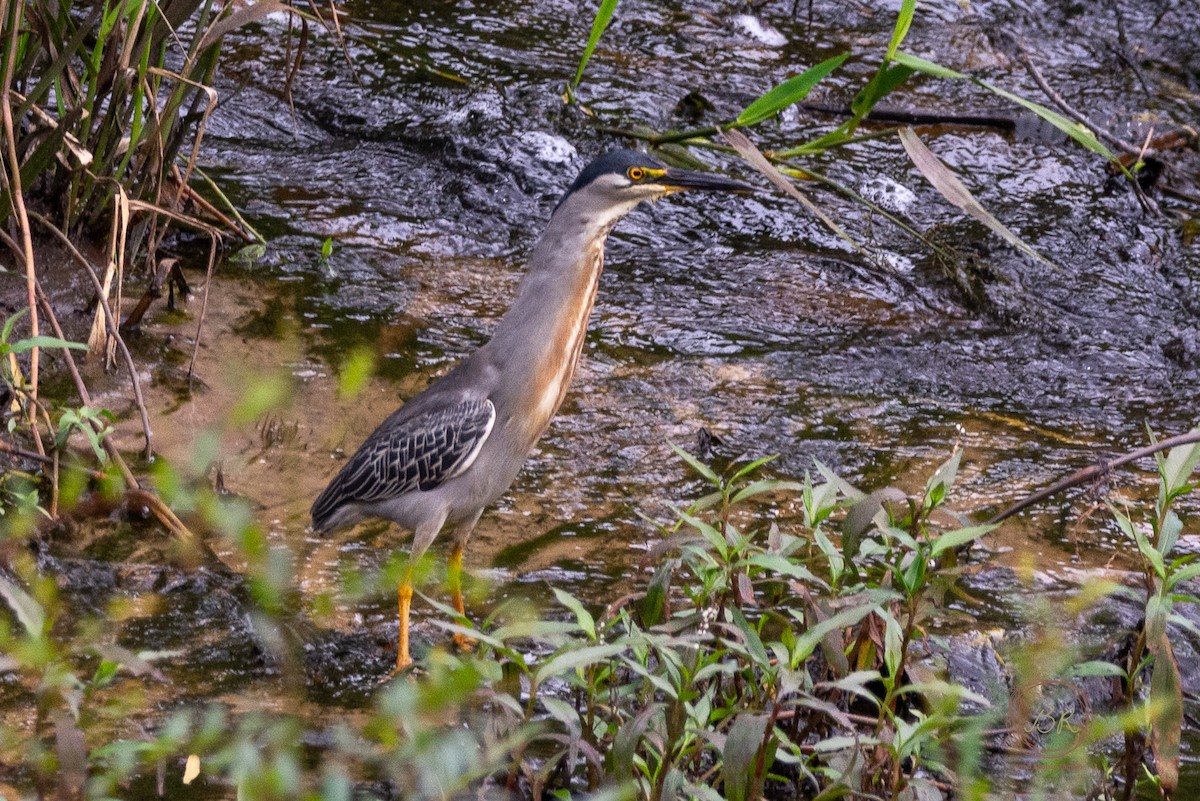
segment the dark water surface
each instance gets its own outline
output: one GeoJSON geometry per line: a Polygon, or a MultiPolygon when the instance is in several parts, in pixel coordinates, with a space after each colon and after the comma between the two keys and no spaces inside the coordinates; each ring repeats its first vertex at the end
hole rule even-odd
{"type": "MultiPolygon", "coordinates": [[[[549,582],[598,603],[628,584],[655,532],[638,513],[661,518],[700,491],[667,442],[693,447],[701,427],[719,435],[726,459],[778,454],[772,474],[798,478],[819,459],[861,487],[918,487],[960,441],[965,462],[951,506],[978,519],[1078,468],[1145,443],[1147,425],[1160,435],[1180,433],[1200,423],[1200,255],[1171,217],[1146,214],[1125,186],[1108,184],[1101,160],[1056,137],[1023,138],[995,131],[939,127],[920,129],[928,146],[955,170],[986,207],[1057,265],[1052,270],[1024,258],[948,205],[918,174],[893,136],[841,149],[805,163],[866,195],[891,197],[919,230],[973,254],[986,279],[973,300],[955,287],[924,247],[863,207],[812,186],[805,188],[874,255],[870,263],[777,191],[749,197],[681,197],[636,210],[613,232],[584,362],[560,414],[512,490],[475,531],[467,567],[498,579],[483,604],[524,592],[545,599],[549,582]]],[[[675,109],[690,91],[700,92],[715,108],[698,123],[725,121],[776,82],[838,52],[855,51],[819,100],[845,104],[872,72],[885,48],[899,3],[821,3],[794,11],[786,1],[747,6],[624,0],[589,66],[579,94],[594,118],[560,100],[591,26],[590,3],[405,1],[347,3],[344,23],[354,74],[328,36],[315,38],[294,89],[294,117],[283,94],[283,22],[238,40],[203,151],[204,166],[269,241],[267,256],[215,291],[200,374],[213,389],[202,402],[161,402],[156,428],[165,449],[192,450],[195,433],[227,411],[250,380],[283,364],[301,393],[277,421],[227,436],[221,455],[229,488],[253,498],[276,538],[303,554],[304,587],[314,592],[336,586],[339,563],[378,564],[400,540],[377,531],[321,543],[306,536],[307,506],[337,466],[334,449],[352,450],[388,412],[487,339],[557,198],[589,159],[625,141],[596,127],[680,128],[698,124],[675,109]],[[339,399],[335,386],[348,352],[359,345],[377,354],[378,374],[358,399],[339,399]],[[318,260],[325,237],[333,238],[330,265],[318,260]]],[[[1185,1],[1050,4],[946,1],[921,5],[905,49],[1042,101],[1042,95],[997,33],[1018,35],[1054,87],[1094,119],[1130,138],[1196,120],[1200,87],[1200,8],[1185,1]]],[[[980,627],[1022,625],[1016,599],[1034,586],[1050,597],[1091,570],[1130,568],[1129,545],[1103,512],[1083,517],[1093,500],[1076,496],[1049,502],[986,540],[978,561],[1006,568],[981,579],[980,627]]],[[[969,86],[917,77],[888,103],[938,112],[1014,111],[1003,100],[969,86]]],[[[838,121],[793,110],[749,133],[762,148],[785,148],[819,136],[838,121]]],[[[391,604],[384,600],[344,608],[342,626],[390,630],[391,604]]],[[[1150,465],[1112,477],[1117,498],[1152,498],[1150,465]]],[[[764,186],[765,182],[732,156],[693,151],[718,169],[764,186]]],[[[1185,527],[1184,545],[1199,547],[1194,514],[1185,527]]],[[[1195,181],[1195,151],[1178,159],[1195,181]]],[[[1197,210],[1163,198],[1164,210],[1197,210]]]]}

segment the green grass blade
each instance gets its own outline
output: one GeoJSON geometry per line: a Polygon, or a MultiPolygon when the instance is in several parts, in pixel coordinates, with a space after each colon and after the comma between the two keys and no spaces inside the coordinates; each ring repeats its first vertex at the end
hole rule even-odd
{"type": "MultiPolygon", "coordinates": [[[[70,40],[65,43],[57,57],[49,66],[33,90],[29,92],[25,99],[13,112],[13,120],[21,120],[33,105],[42,102],[49,90],[60,78],[82,46],[85,38],[90,34],[100,18],[99,10],[94,10],[79,26],[70,40]]],[[[56,92],[56,96],[61,100],[61,93],[56,92]]]]}
{"type": "Polygon", "coordinates": [[[948,79],[969,79],[969,76],[926,59],[904,52],[897,52],[892,55],[892,60],[899,64],[910,67],[911,69],[937,77],[948,79]]]}
{"type": "Polygon", "coordinates": [[[887,53],[886,61],[891,61],[909,31],[914,17],[916,0],[903,0],[887,53]]]}
{"type": "Polygon", "coordinates": [[[867,116],[879,101],[904,83],[913,73],[912,69],[903,65],[897,65],[891,67],[881,66],[870,82],[856,95],[851,104],[851,109],[854,115],[849,124],[850,133],[867,116]]]}
{"type": "Polygon", "coordinates": [[[1041,104],[1027,99],[988,82],[943,66],[931,61],[903,52],[896,52],[892,58],[896,63],[935,77],[958,80],[968,80],[1032,112],[1092,152],[1110,161],[1116,160],[1112,153],[1088,128],[1041,104]]]}
{"type": "Polygon", "coordinates": [[[1040,104],[1022,97],[982,80],[972,79],[978,85],[1031,111],[1091,151],[1110,161],[1117,161],[1112,153],[1088,128],[1040,104]]]}
{"type": "Polygon", "coordinates": [[[572,89],[578,88],[586,66],[592,55],[599,40],[610,22],[619,0],[602,0],[593,23],[587,44],[582,55],[576,72],[571,84],[572,89]]]}
{"type": "Polygon", "coordinates": [[[848,58],[851,53],[847,52],[826,60],[782,82],[749,104],[737,117],[735,122],[739,126],[753,125],[772,116],[806,97],[816,85],[822,81],[848,58]]]}
{"type": "Polygon", "coordinates": [[[88,350],[88,346],[82,343],[74,342],[55,337],[41,335],[23,339],[13,343],[9,347],[10,352],[19,354],[32,350],[33,348],[62,349],[88,350]]]}

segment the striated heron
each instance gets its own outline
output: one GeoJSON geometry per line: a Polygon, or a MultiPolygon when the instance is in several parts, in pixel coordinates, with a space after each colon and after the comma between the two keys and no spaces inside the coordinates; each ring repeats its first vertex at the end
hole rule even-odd
{"type": "MultiPolygon", "coordinates": [[[[452,531],[453,543],[447,573],[454,609],[464,615],[461,582],[463,549],[483,510],[507,490],[563,400],[578,363],[603,264],[605,238],[616,222],[641,202],[684,190],[753,191],[749,186],[717,176],[673,168],[648,155],[630,150],[615,150],[591,162],[562,197],[532,255],[513,304],[500,321],[491,340],[387,418],[364,442],[318,497],[311,510],[314,531],[325,532],[373,517],[391,520],[414,533],[408,567],[398,589],[399,621],[398,672],[411,664],[408,629],[413,567],[444,527],[452,531]]],[[[470,647],[469,638],[455,634],[456,645],[470,647]]]]}

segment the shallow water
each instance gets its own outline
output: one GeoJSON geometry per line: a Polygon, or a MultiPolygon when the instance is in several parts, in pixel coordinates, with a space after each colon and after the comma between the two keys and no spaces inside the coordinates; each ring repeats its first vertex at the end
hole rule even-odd
{"type": "MultiPolygon", "coordinates": [[[[957,498],[963,512],[991,512],[1060,476],[1145,441],[1145,426],[1170,435],[1197,423],[1198,258],[1166,219],[1145,215],[1127,191],[1106,187],[1097,158],[1059,141],[1023,141],[985,130],[927,129],[923,136],[988,208],[1057,264],[1053,271],[1024,259],[952,210],[915,172],[895,140],[880,140],[815,159],[815,167],[855,188],[906,187],[911,220],[930,234],[977,253],[991,271],[981,303],[970,303],[946,281],[921,246],[848,201],[820,192],[817,197],[893,269],[866,269],[849,247],[783,196],[681,198],[637,210],[615,230],[582,368],[567,402],[511,493],[479,526],[475,565],[552,529],[579,529],[597,569],[628,565],[650,532],[635,514],[688,497],[688,477],[666,442],[691,446],[702,426],[719,435],[728,458],[778,453],[777,474],[801,476],[817,458],[864,487],[904,478],[914,486],[962,439],[967,464],[957,498]]],[[[288,410],[300,432],[274,455],[292,472],[286,486],[268,487],[226,465],[229,481],[274,512],[281,535],[300,538],[308,503],[336,465],[316,456],[353,447],[389,410],[482,342],[510,299],[523,262],[557,197],[588,157],[620,142],[557,97],[591,25],[588,12],[568,4],[350,3],[346,25],[353,75],[331,41],[315,43],[290,115],[276,79],[283,43],[250,34],[231,49],[248,67],[222,89],[227,100],[207,133],[204,164],[270,241],[268,256],[238,277],[263,319],[242,329],[282,335],[302,394],[288,410]],[[332,402],[335,375],[354,346],[370,347],[378,357],[378,376],[361,398],[332,402]],[[329,266],[317,263],[326,236],[335,244],[329,266]]],[[[889,35],[894,8],[863,5],[814,10],[812,24],[782,3],[739,17],[722,9],[625,2],[588,68],[580,95],[604,125],[679,127],[675,104],[692,88],[705,94],[723,120],[788,73],[849,46],[866,53],[889,35]]],[[[1017,33],[1046,74],[1099,120],[1145,129],[1143,80],[1194,81],[1197,55],[1171,32],[1198,16],[1179,3],[1121,9],[1125,39],[1155,55],[1137,71],[1108,68],[1115,48],[1098,5],[1063,14],[1018,5],[941,3],[922,8],[906,46],[1038,99],[1029,77],[988,34],[998,26],[1017,33]]],[[[1005,109],[1000,98],[945,82],[917,79],[893,101],[936,110],[1005,109]]],[[[831,120],[791,112],[752,133],[762,148],[798,143],[828,128],[831,120]]],[[[1042,539],[1079,515],[1079,502],[1055,501],[1011,528],[1042,539]]],[[[853,60],[823,99],[844,100],[873,65],[853,60]]],[[[1102,563],[1115,543],[1112,526],[1095,518],[1083,530],[1102,563]]],[[[1157,95],[1151,114],[1159,127],[1192,111],[1185,102],[1157,95]]],[[[255,371],[280,363],[277,341],[251,335],[255,371]]],[[[185,406],[157,423],[164,441],[183,420],[182,445],[198,423],[185,406]]],[[[1125,471],[1113,481],[1139,495],[1149,473],[1125,471]]],[[[206,348],[221,352],[221,323],[206,324],[206,348]]],[[[717,166],[761,183],[743,164],[719,156],[717,166]]],[[[236,396],[204,400],[215,421],[236,396]]],[[[1046,557],[1067,564],[1078,555],[1055,548],[1046,557]]],[[[212,294],[217,305],[232,302],[224,288],[212,294]]]]}
{"type": "MultiPolygon", "coordinates": [[[[482,521],[472,540],[467,567],[496,581],[482,605],[523,593],[545,600],[551,583],[597,603],[628,587],[657,532],[640,515],[662,519],[701,490],[668,444],[694,447],[702,427],[721,437],[719,455],[732,460],[779,453],[770,474],[798,478],[818,459],[864,489],[893,483],[914,491],[960,441],[966,452],[952,507],[980,519],[1064,475],[1145,442],[1147,425],[1160,435],[1180,433],[1200,422],[1200,257],[1169,218],[1146,215],[1126,189],[1107,187],[1101,161],[1064,141],[944,127],[921,129],[923,138],[992,212],[1056,264],[1052,271],[1025,259],[953,210],[920,178],[894,137],[845,148],[808,163],[853,188],[897,197],[918,229],[973,253],[987,268],[980,298],[959,293],[920,244],[849,201],[810,186],[805,189],[890,267],[870,265],[789,199],[773,191],[750,197],[682,197],[636,210],[614,231],[581,369],[563,408],[511,491],[482,521]]],[[[780,79],[849,47],[870,57],[849,62],[820,100],[844,103],[875,67],[899,4],[815,4],[811,22],[782,2],[753,10],[625,0],[590,63],[580,93],[594,119],[558,99],[591,26],[590,9],[562,1],[485,3],[428,1],[345,4],[351,71],[327,36],[315,39],[295,91],[294,117],[282,95],[283,37],[251,34],[234,41],[220,109],[206,134],[202,164],[268,240],[268,255],[213,282],[198,371],[208,390],[181,398],[178,375],[153,391],[157,448],[179,462],[198,452],[197,432],[221,431],[218,455],[227,488],[249,498],[270,536],[294,549],[305,593],[333,591],[346,560],[367,568],[383,562],[401,539],[374,529],[322,542],[306,534],[307,508],[341,461],[392,409],[481,343],[505,309],[543,222],[582,164],[622,140],[594,126],[674,128],[695,125],[674,109],[694,89],[716,106],[702,124],[727,119],[780,79]],[[239,427],[223,423],[250,384],[277,373],[292,382],[292,402],[267,419],[239,427]],[[376,374],[361,395],[339,398],[336,377],[355,346],[375,354],[376,374]],[[334,242],[328,266],[318,256],[326,236],[334,242]]],[[[906,49],[1040,100],[1030,77],[988,34],[1002,28],[1017,33],[1052,83],[1097,120],[1139,139],[1149,127],[1195,120],[1200,56],[1184,32],[1200,29],[1200,11],[1185,3],[1120,4],[1119,36],[1103,3],[1054,8],[1005,2],[961,4],[947,1],[921,7],[906,49]],[[1120,58],[1139,52],[1137,71],[1120,58]]],[[[1042,505],[986,539],[976,561],[1018,571],[978,583],[992,603],[974,611],[981,628],[1022,625],[1012,600],[1034,588],[1050,595],[1090,570],[1130,568],[1129,546],[1105,514],[1084,515],[1095,501],[1080,493],[1042,505]]],[[[920,78],[888,102],[953,113],[1008,108],[983,90],[920,78]]],[[[836,121],[791,110],[750,133],[762,148],[780,148],[814,138],[836,121]]],[[[389,631],[391,602],[340,604],[332,628],[389,631]]],[[[1154,491],[1150,464],[1111,477],[1117,496],[1143,500],[1154,491]]],[[[697,153],[718,168],[763,186],[764,181],[731,156],[697,153]]],[[[181,352],[189,350],[192,325],[147,324],[147,340],[172,332],[181,352]]],[[[1192,152],[1178,155],[1184,173],[1197,164],[1192,152]]],[[[1193,521],[1183,544],[1200,548],[1193,521]]]]}

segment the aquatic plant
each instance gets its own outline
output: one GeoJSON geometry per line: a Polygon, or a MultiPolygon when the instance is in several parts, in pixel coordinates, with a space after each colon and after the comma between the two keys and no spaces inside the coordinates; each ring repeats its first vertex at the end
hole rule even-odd
{"type": "MultiPolygon", "coordinates": [[[[393,681],[376,694],[367,711],[331,725],[283,707],[251,713],[184,702],[159,715],[143,705],[152,683],[166,681],[181,654],[121,638],[127,598],[113,597],[105,617],[82,616],[9,534],[10,569],[0,574],[0,591],[10,614],[0,615],[0,646],[11,685],[4,708],[37,710],[24,737],[8,716],[0,732],[1,780],[28,794],[97,798],[123,797],[130,783],[171,788],[186,780],[225,786],[247,799],[446,798],[504,790],[529,798],[759,799],[764,798],[984,798],[1021,788],[1130,795],[1139,784],[1154,783],[1169,795],[1176,778],[1182,706],[1167,627],[1187,622],[1169,607],[1196,601],[1180,587],[1200,570],[1190,556],[1157,567],[1181,532],[1170,506],[1190,491],[1200,445],[1177,447],[1160,461],[1160,495],[1152,514],[1154,537],[1143,536],[1127,510],[1113,513],[1145,555],[1153,575],[1145,628],[1128,632],[1128,660],[1084,656],[1059,633],[1033,625],[1027,642],[1004,645],[993,689],[971,688],[939,666],[953,645],[931,633],[953,615],[948,604],[969,601],[960,584],[971,544],[992,530],[988,525],[961,525],[947,505],[963,453],[957,450],[915,495],[888,487],[864,494],[822,467],[801,482],[761,477],[770,459],[718,470],[680,451],[709,490],[656,529],[653,572],[635,592],[596,609],[557,589],[558,611],[503,603],[477,627],[433,601],[447,630],[468,633],[479,642],[474,654],[429,651],[420,674],[393,681]],[[1081,687],[1088,677],[1119,677],[1122,689],[1103,706],[1057,710],[1022,688],[1081,687]],[[1155,751],[1156,772],[1141,774],[1141,755],[1147,741],[1155,751]]],[[[221,501],[160,469],[160,487],[174,507],[196,509],[245,566],[245,574],[210,573],[239,598],[267,663],[281,672],[281,698],[304,699],[306,682],[297,641],[291,554],[266,538],[242,504],[221,501]]],[[[1124,588],[1101,582],[1084,590],[1080,609],[1124,588]]]]}

